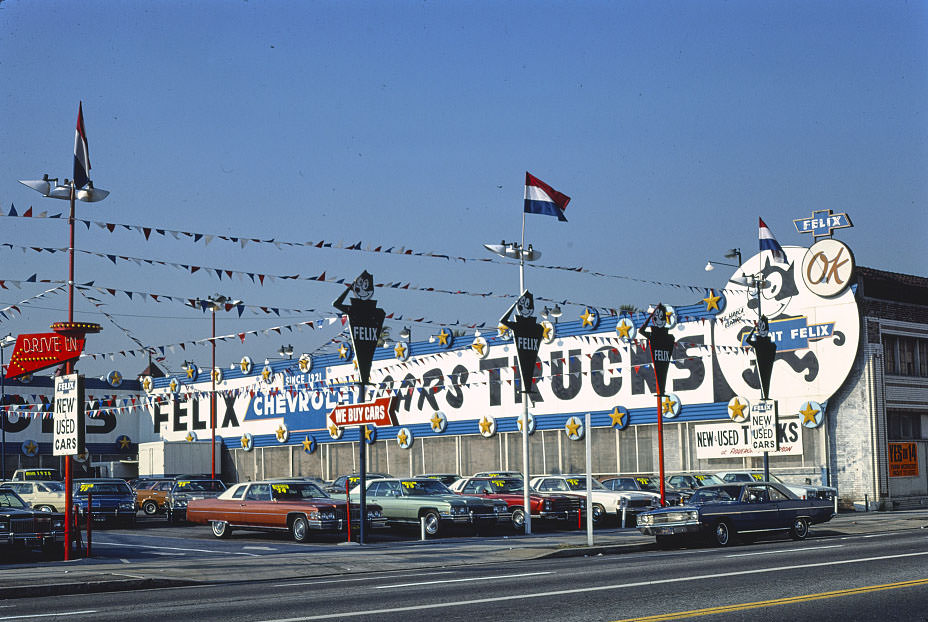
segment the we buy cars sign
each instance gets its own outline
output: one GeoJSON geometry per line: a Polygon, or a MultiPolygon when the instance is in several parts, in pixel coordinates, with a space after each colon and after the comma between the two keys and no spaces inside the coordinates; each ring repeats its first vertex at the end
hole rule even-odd
{"type": "Polygon", "coordinates": [[[382,426],[397,426],[396,416],[390,413],[391,396],[385,396],[371,402],[337,406],[329,413],[328,418],[331,424],[341,427],[367,425],[382,426]]]}
{"type": "Polygon", "coordinates": [[[79,357],[84,347],[85,339],[63,335],[56,333],[42,333],[40,334],[22,334],[17,337],[16,343],[7,368],[6,378],[13,378],[54,366],[79,357]]]}

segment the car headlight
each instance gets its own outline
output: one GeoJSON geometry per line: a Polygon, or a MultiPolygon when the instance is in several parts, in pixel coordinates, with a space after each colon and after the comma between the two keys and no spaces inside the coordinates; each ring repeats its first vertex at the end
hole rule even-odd
{"type": "Polygon", "coordinates": [[[186,507],[188,500],[186,497],[175,497],[173,500],[173,507],[186,507]]]}
{"type": "Polygon", "coordinates": [[[651,500],[650,505],[653,507],[660,507],[660,501],[659,497],[653,497],[651,500]]]}
{"type": "Polygon", "coordinates": [[[63,529],[64,527],[64,521],[60,519],[57,519],[52,521],[52,528],[55,529],[63,529]]]}
{"type": "Polygon", "coordinates": [[[449,512],[453,515],[464,515],[468,513],[468,508],[463,505],[452,505],[449,512]]]}
{"type": "Polygon", "coordinates": [[[546,499],[543,504],[543,509],[546,511],[550,511],[552,507],[551,501],[546,499]]]}
{"type": "Polygon", "coordinates": [[[638,520],[639,524],[644,525],[648,525],[653,524],[653,516],[649,514],[643,514],[638,516],[638,520]]]}
{"type": "Polygon", "coordinates": [[[135,509],[135,504],[133,503],[120,503],[119,508],[122,510],[128,510],[130,511],[135,509]]]}
{"type": "Polygon", "coordinates": [[[383,515],[382,514],[381,510],[369,510],[367,515],[368,519],[379,518],[383,515]]]}
{"type": "Polygon", "coordinates": [[[319,512],[319,516],[321,520],[335,520],[336,515],[334,510],[327,510],[319,512]]]}
{"type": "Polygon", "coordinates": [[[494,509],[497,514],[501,513],[505,513],[508,509],[508,505],[506,504],[495,505],[494,509]]]}

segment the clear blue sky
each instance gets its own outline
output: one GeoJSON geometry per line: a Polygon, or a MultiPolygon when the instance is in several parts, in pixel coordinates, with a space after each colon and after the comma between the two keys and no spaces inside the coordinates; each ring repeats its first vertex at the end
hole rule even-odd
{"type": "MultiPolygon", "coordinates": [[[[729,271],[703,272],[705,262],[738,245],[748,257],[757,250],[757,218],[762,216],[782,244],[806,245],[791,221],[826,208],[849,213],[856,227],[839,233],[863,266],[928,275],[925,253],[928,195],[928,5],[924,2],[301,2],[247,1],[88,2],[7,0],[0,4],[0,72],[3,94],[0,136],[0,206],[56,213],[68,203],[44,198],[16,182],[46,173],[70,178],[78,101],[82,100],[95,184],[113,194],[100,204],[78,204],[79,218],[245,237],[393,245],[466,257],[487,257],[480,244],[519,237],[525,170],[572,197],[566,224],[549,217],[528,215],[528,240],[543,251],[542,262],[667,283],[722,287],[729,271]]],[[[354,276],[366,268],[380,281],[408,281],[427,287],[514,294],[519,280],[515,266],[257,245],[199,242],[80,227],[78,249],[258,273],[354,276]]],[[[302,281],[272,281],[261,287],[204,273],[78,255],[77,282],[183,297],[201,297],[218,291],[254,305],[329,311],[340,286],[302,281]]],[[[693,303],[699,297],[689,290],[572,273],[528,270],[527,286],[538,295],[605,306],[693,303]]],[[[146,344],[165,345],[209,336],[208,317],[176,304],[144,302],[124,296],[98,296],[117,322],[146,344]]],[[[377,293],[386,311],[443,322],[495,322],[510,301],[396,290],[377,293]]],[[[67,278],[66,256],[1,248],[0,279],[67,278]]],[[[281,343],[292,343],[298,353],[318,346],[309,332],[284,333],[219,344],[219,362],[274,356],[281,343]]],[[[68,246],[64,222],[2,219],[0,243],[42,247],[68,246]]],[[[67,297],[59,295],[35,301],[0,328],[5,333],[44,332],[52,321],[66,319],[67,297]]],[[[103,323],[104,332],[88,340],[88,352],[111,352],[138,347],[89,302],[78,297],[77,318],[103,323]]],[[[279,318],[249,311],[241,317],[219,314],[219,335],[319,318],[314,312],[279,318]]],[[[132,376],[145,366],[140,358],[80,364],[88,375],[115,369],[132,376]]],[[[48,285],[0,290],[0,308],[35,295],[48,285]]],[[[206,347],[169,353],[168,365],[175,370],[186,357],[208,365],[206,347]]],[[[419,325],[413,339],[425,339],[431,330],[419,325]]],[[[568,305],[565,320],[582,311],[568,305]]]]}

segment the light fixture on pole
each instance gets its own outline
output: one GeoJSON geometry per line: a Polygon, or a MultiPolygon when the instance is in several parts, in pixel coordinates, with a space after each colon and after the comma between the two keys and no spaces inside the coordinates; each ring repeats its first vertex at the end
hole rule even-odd
{"type": "MultiPolygon", "coordinates": [[[[742,264],[742,256],[739,248],[732,248],[726,252],[725,257],[729,259],[737,259],[737,264],[733,264],[719,261],[715,261],[716,264],[739,268],[742,264]]],[[[714,266],[712,260],[707,260],[707,263],[705,267],[705,271],[710,271],[714,270],[714,266]]]]}
{"type": "Polygon", "coordinates": [[[411,332],[409,326],[404,326],[404,328],[400,331],[399,336],[401,340],[405,341],[409,341],[411,337],[411,332]]]}
{"type": "MultiPolygon", "coordinates": [[[[74,285],[75,281],[74,266],[75,238],[75,200],[92,203],[105,199],[110,191],[95,188],[89,177],[91,167],[89,159],[89,148],[82,113],[82,103],[80,103],[77,121],[74,148],[73,179],[58,183],[58,178],[50,178],[46,173],[41,180],[20,180],[21,183],[47,197],[69,201],[69,254],[68,301],[68,321],[65,326],[58,322],[61,334],[82,338],[88,332],[99,332],[99,325],[88,324],[74,325],[74,285]]],[[[66,454],[64,458],[65,466],[65,494],[64,561],[70,561],[72,510],[72,470],[71,466],[72,456],[66,454]]],[[[74,365],[72,360],[65,362],[65,374],[69,375],[74,373],[74,365]]]]}
{"type": "Polygon", "coordinates": [[[241,305],[242,300],[233,300],[218,293],[203,300],[197,299],[191,302],[191,306],[204,310],[209,309],[211,313],[211,370],[210,374],[211,382],[210,405],[211,451],[211,478],[215,480],[215,439],[216,417],[216,375],[215,371],[216,365],[216,310],[230,310],[241,305]]]}
{"type": "Polygon", "coordinates": [[[7,411],[4,409],[5,405],[5,370],[3,369],[5,365],[5,348],[15,344],[16,340],[10,333],[0,339],[0,427],[2,427],[2,451],[0,451],[0,458],[3,458],[0,462],[0,480],[6,479],[6,429],[8,420],[7,411]]]}
{"type": "MultiPolygon", "coordinates": [[[[504,258],[519,259],[519,297],[525,292],[524,281],[524,265],[526,261],[532,262],[540,258],[541,253],[533,248],[531,243],[527,249],[524,248],[524,213],[523,216],[522,243],[511,242],[507,243],[504,239],[499,245],[489,244],[484,244],[485,249],[504,258]]],[[[530,508],[529,487],[529,460],[528,423],[529,419],[528,404],[530,387],[523,387],[523,416],[521,424],[523,468],[523,508],[530,508]]],[[[524,533],[531,534],[531,511],[525,510],[524,533]]]]}
{"type": "Polygon", "coordinates": [[[560,316],[561,317],[563,312],[562,311],[558,304],[555,304],[554,309],[549,309],[546,305],[544,308],[542,314],[542,318],[546,320],[550,318],[553,319],[556,325],[560,316]]]}
{"type": "Polygon", "coordinates": [[[287,346],[282,345],[278,351],[278,353],[281,357],[285,357],[288,359],[292,359],[294,351],[292,345],[285,345],[287,346]]]}

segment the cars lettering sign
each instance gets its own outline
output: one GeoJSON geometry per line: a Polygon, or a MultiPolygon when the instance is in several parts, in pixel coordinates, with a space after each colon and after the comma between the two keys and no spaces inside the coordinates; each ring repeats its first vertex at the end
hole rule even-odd
{"type": "Polygon", "coordinates": [[[85,452],[84,390],[84,377],[77,374],[55,377],[54,402],[55,407],[54,416],[54,430],[53,455],[60,456],[72,456],[85,452]]]}
{"type": "Polygon", "coordinates": [[[329,414],[329,421],[337,427],[366,425],[385,426],[397,426],[396,416],[390,410],[391,396],[385,396],[371,402],[337,406],[329,414]]]}

